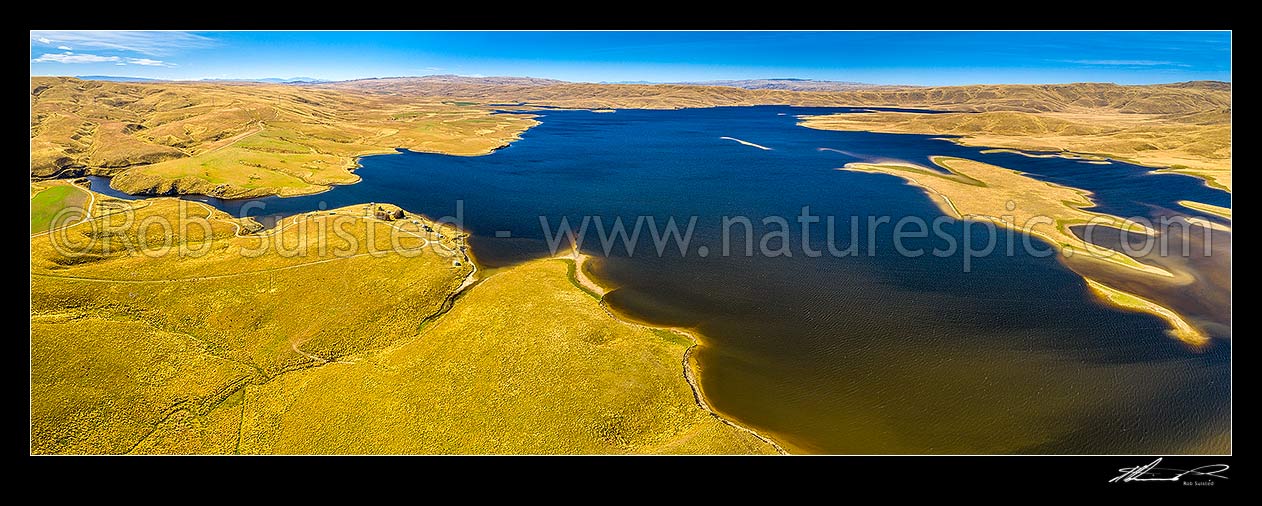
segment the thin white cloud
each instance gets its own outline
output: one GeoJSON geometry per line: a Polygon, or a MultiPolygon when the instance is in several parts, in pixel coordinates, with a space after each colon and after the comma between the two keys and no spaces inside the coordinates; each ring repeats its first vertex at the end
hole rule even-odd
{"type": "Polygon", "coordinates": [[[162,56],[171,54],[182,50],[209,47],[215,45],[215,40],[206,36],[180,31],[31,31],[31,39],[46,44],[57,42],[83,48],[133,52],[151,56],[162,56]]]}
{"type": "Polygon", "coordinates": [[[172,63],[148,58],[126,58],[127,63],[132,64],[146,66],[158,66],[167,67],[176,66],[172,63]]]}
{"type": "Polygon", "coordinates": [[[65,51],[71,51],[74,49],[68,46],[62,45],[61,46],[57,46],[57,49],[65,51]]]}
{"type": "Polygon", "coordinates": [[[45,53],[38,58],[32,59],[32,63],[47,63],[51,62],[67,64],[101,63],[104,62],[117,62],[121,60],[118,56],[104,56],[92,54],[77,54],[70,52],[62,53],[45,53]]]}
{"type": "Polygon", "coordinates": [[[1137,59],[1133,60],[1123,59],[1081,59],[1079,60],[1063,60],[1063,62],[1085,65],[1114,66],[1189,66],[1171,61],[1147,60],[1143,60],[1137,59]]]}
{"type": "Polygon", "coordinates": [[[431,66],[429,67],[425,67],[424,70],[427,71],[441,71],[445,69],[441,67],[437,67],[431,66]]]}
{"type": "Polygon", "coordinates": [[[114,64],[114,65],[119,66],[126,66],[127,64],[122,62],[119,62],[114,64]]]}

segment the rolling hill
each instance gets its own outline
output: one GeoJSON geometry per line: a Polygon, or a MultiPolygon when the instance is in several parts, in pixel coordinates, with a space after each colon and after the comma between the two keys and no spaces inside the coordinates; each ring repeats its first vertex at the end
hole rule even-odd
{"type": "Polygon", "coordinates": [[[384,221],[356,206],[298,215],[267,231],[196,202],[168,198],[122,201],[94,193],[91,219],[31,237],[31,452],[37,454],[141,454],[656,453],[775,453],[776,447],[719,419],[699,403],[681,365],[692,342],[682,335],[618,320],[575,281],[569,259],[545,259],[499,270],[477,283],[459,231],[387,205],[404,218],[384,221]],[[143,225],[157,221],[181,224],[170,229],[143,225]]]}
{"type": "Polygon", "coordinates": [[[359,156],[392,152],[396,148],[460,155],[482,155],[511,142],[536,122],[527,115],[492,114],[499,103],[579,108],[669,108],[779,104],[805,106],[891,107],[933,109],[960,113],[928,116],[883,113],[810,120],[806,127],[963,135],[966,143],[1020,149],[1082,151],[1119,157],[1204,177],[1217,187],[1230,188],[1230,83],[1196,82],[1142,86],[1089,83],[1054,85],[992,85],[941,87],[883,87],[836,91],[798,91],[750,82],[733,83],[747,87],[668,84],[590,84],[531,78],[428,76],[374,79],[299,85],[228,82],[178,82],[128,83],[40,77],[31,79],[31,176],[39,178],[94,174],[115,176],[111,186],[131,193],[160,194],[198,193],[224,197],[304,194],[358,181],[352,171],[359,156]]]}
{"type": "Polygon", "coordinates": [[[276,84],[181,82],[127,83],[39,77],[31,80],[31,174],[35,177],[60,177],[90,174],[115,176],[112,186],[131,193],[164,194],[198,193],[226,197],[303,194],[321,191],[334,184],[348,184],[359,180],[352,172],[358,156],[393,152],[397,148],[461,155],[484,154],[507,144],[536,122],[523,115],[492,115],[489,108],[465,107],[429,100],[276,84]]]}

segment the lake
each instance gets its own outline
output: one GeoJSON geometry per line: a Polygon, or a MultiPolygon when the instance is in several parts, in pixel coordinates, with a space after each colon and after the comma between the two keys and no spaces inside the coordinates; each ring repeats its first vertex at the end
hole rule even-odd
{"type": "MultiPolygon", "coordinates": [[[[1082,278],[1050,257],[1022,252],[975,257],[966,273],[962,256],[900,255],[887,225],[869,225],[868,217],[920,217],[928,222],[943,215],[923,192],[896,177],[835,170],[848,162],[888,158],[924,164],[934,155],[959,156],[1023,171],[1037,178],[1093,191],[1098,211],[1125,216],[1157,217],[1183,211],[1175,201],[1186,199],[1230,208],[1230,196],[1193,178],[1117,162],[1102,166],[1077,160],[992,153],[929,136],[823,131],[796,126],[796,116],[858,110],[761,106],[604,113],[562,110],[537,111],[541,123],[511,145],[486,156],[464,157],[408,152],[362,158],[359,183],[311,196],[234,201],[197,197],[237,216],[252,201],[251,215],[269,223],[278,216],[368,202],[388,202],[435,218],[459,214],[479,264],[493,268],[549,254],[548,239],[563,216],[576,229],[586,216],[590,225],[581,249],[596,256],[591,272],[614,289],[605,297],[611,309],[633,320],[695,329],[705,342],[697,353],[702,387],[715,409],[800,451],[854,454],[985,453],[1132,453],[1227,452],[1230,448],[1230,234],[1225,234],[1227,256],[1183,262],[1197,273],[1197,282],[1187,290],[1144,293],[1180,310],[1213,336],[1210,345],[1196,351],[1167,335],[1162,320],[1102,305],[1088,290],[1082,278]],[[789,226],[765,244],[782,255],[762,255],[762,240],[754,240],[750,257],[740,227],[723,256],[723,218],[749,218],[754,239],[766,239],[780,216],[789,226]],[[638,219],[645,227],[634,249],[617,242],[606,257],[592,217],[599,216],[605,230],[619,217],[629,232],[638,219]],[[672,244],[659,255],[646,218],[659,229],[673,217],[682,233],[695,217],[693,232],[683,253],[672,244]],[[856,255],[811,257],[806,252],[848,247],[853,234],[862,243],[856,255]],[[821,220],[805,233],[797,220],[805,207],[821,220]]],[[[951,222],[942,231],[964,244],[967,223],[951,222]]],[[[902,241],[904,246],[932,249],[942,242],[932,237],[902,241]]],[[[118,195],[96,177],[94,190],[118,195]]],[[[986,238],[974,233],[968,241],[980,245],[986,238]]]]}

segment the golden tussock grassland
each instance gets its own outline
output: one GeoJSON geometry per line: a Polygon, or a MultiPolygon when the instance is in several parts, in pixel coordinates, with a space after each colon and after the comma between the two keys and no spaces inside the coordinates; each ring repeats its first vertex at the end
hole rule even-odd
{"type": "Polygon", "coordinates": [[[671,84],[610,84],[578,83],[526,78],[470,78],[454,76],[421,77],[368,79],[320,84],[316,88],[358,91],[388,96],[431,97],[479,102],[519,103],[591,109],[606,108],[638,108],[659,109],[749,105],[854,106],[920,108],[973,112],[999,110],[1027,112],[1068,112],[1101,109],[1110,109],[1128,113],[1159,114],[1183,114],[1230,108],[1230,84],[1214,82],[1197,82],[1143,86],[1126,86],[1102,83],[1085,83],[1046,85],[982,85],[935,87],[878,86],[846,91],[797,91],[773,89],[750,89],[726,86],[671,84]]]}
{"type": "Polygon", "coordinates": [[[633,85],[574,83],[528,78],[431,77],[370,79],[303,86],[196,82],[124,83],[80,80],[66,77],[36,77],[31,80],[32,176],[92,174],[115,175],[114,187],[128,192],[153,194],[196,193],[227,197],[304,194],[359,180],[351,171],[356,156],[387,153],[397,148],[461,155],[484,154],[509,143],[536,122],[527,116],[490,114],[498,102],[607,110],[614,108],[675,108],[775,104],[813,106],[903,107],[975,112],[983,114],[935,116],[881,113],[810,119],[807,127],[967,135],[966,142],[1019,149],[1062,150],[1101,153],[1198,175],[1221,187],[1230,189],[1230,84],[1210,82],[1139,86],[1086,83],[1055,85],[992,85],[941,87],[877,87],[844,91],[799,91],[692,85],[633,85]]]}
{"type": "Polygon", "coordinates": [[[295,216],[268,231],[197,203],[164,198],[125,202],[98,195],[90,220],[31,237],[32,452],[53,453],[770,453],[775,448],[721,421],[697,404],[683,374],[682,359],[691,342],[673,333],[618,321],[576,283],[565,260],[543,260],[503,270],[455,296],[474,270],[464,253],[461,232],[405,212],[402,219],[381,221],[369,206],[356,206],[295,216]],[[195,223],[184,228],[153,225],[164,220],[195,223]],[[320,253],[321,244],[341,251],[320,253]]]}
{"type": "Polygon", "coordinates": [[[1191,209],[1207,213],[1229,220],[1231,220],[1232,214],[1231,209],[1187,200],[1180,200],[1178,203],[1183,206],[1191,209]]]}
{"type": "Polygon", "coordinates": [[[884,112],[809,117],[801,122],[804,126],[821,129],[962,136],[956,141],[967,145],[1029,150],[1101,155],[1199,177],[1210,185],[1227,191],[1231,191],[1231,126],[1229,109],[1170,114],[1130,113],[1115,109],[1103,109],[1086,112],[995,112],[927,114],[884,112]]]}
{"type": "MultiPolygon", "coordinates": [[[[1230,191],[1230,85],[1220,83],[1132,86],[1089,84],[1035,86],[895,87],[813,92],[688,85],[606,85],[509,78],[438,78],[377,79],[304,86],[197,82],[115,83],[53,77],[31,79],[31,252],[31,451],[39,453],[774,453],[776,448],[708,412],[684,376],[687,336],[618,320],[601,306],[598,287],[572,259],[545,259],[498,270],[476,283],[461,232],[388,205],[351,207],[292,216],[270,230],[198,203],[166,198],[122,202],[51,177],[114,175],[112,186],[131,193],[168,194],[198,193],[226,197],[305,194],[356,182],[355,157],[401,149],[476,156],[504,146],[536,123],[530,116],[491,114],[497,102],[597,109],[698,107],[765,104],[930,108],[958,112],[939,115],[877,113],[809,118],[803,124],[815,128],[964,135],[962,142],[1011,149],[1086,153],[1121,158],[1194,174],[1230,191]]],[[[933,194],[947,214],[983,216],[1006,227],[1040,213],[1055,219],[1028,232],[1077,253],[1065,260],[1072,269],[1084,262],[1152,277],[1183,276],[1080,241],[1068,227],[1093,219],[1124,225],[1118,218],[1088,211],[1091,195],[973,160],[936,158],[949,175],[909,165],[853,164],[849,169],[901,176],[933,194]]],[[[1118,307],[1151,313],[1167,321],[1181,339],[1194,344],[1205,337],[1168,307],[1088,278],[1089,288],[1118,307]]],[[[1189,208],[1230,217],[1230,210],[1184,202],[1189,208]]]]}
{"type": "Polygon", "coordinates": [[[492,115],[490,108],[461,106],[417,98],[373,95],[351,91],[248,83],[128,83],[89,81],[60,77],[31,78],[31,175],[41,177],[92,174],[116,176],[111,185],[129,193],[170,194],[196,193],[235,198],[268,195],[292,195],[317,192],[336,184],[349,184],[359,180],[351,171],[358,156],[393,152],[397,148],[460,155],[482,155],[507,144],[536,122],[525,115],[492,115]]]}
{"type": "Polygon", "coordinates": [[[668,331],[649,329],[615,320],[599,306],[599,302],[567,279],[567,261],[547,258],[499,272],[470,289],[446,314],[413,338],[352,364],[337,364],[293,374],[247,392],[244,450],[263,453],[633,453],[771,453],[773,449],[750,435],[723,424],[697,405],[683,375],[681,357],[691,343],[668,331]]]}

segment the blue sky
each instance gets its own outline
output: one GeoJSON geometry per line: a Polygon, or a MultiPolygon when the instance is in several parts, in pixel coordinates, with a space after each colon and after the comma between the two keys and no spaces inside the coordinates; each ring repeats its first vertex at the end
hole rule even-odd
{"type": "Polygon", "coordinates": [[[1090,81],[1141,84],[1209,79],[1229,81],[1231,68],[1230,32],[259,32],[127,32],[31,31],[31,75],[109,75],[171,79],[301,77],[336,80],[372,77],[454,74],[474,76],[526,76],[578,81],[644,81],[661,82],[790,77],[891,84],[942,85],[985,83],[1053,83],[1090,81]]]}

